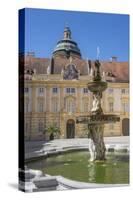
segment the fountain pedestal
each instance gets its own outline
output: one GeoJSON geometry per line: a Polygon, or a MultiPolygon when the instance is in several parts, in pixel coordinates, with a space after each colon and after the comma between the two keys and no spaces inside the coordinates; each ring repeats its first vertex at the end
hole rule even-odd
{"type": "Polygon", "coordinates": [[[103,138],[104,126],[104,124],[94,124],[90,126],[89,127],[90,134],[89,134],[91,141],[92,139],[91,143],[95,146],[91,146],[93,147],[89,146],[90,153],[92,151],[91,157],[90,159],[91,161],[98,160],[105,160],[105,152],[106,150],[103,138]]]}

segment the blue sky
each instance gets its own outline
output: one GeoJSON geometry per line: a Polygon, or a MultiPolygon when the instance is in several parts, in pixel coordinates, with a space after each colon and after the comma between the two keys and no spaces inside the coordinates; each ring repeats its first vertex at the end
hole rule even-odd
{"type": "Polygon", "coordinates": [[[65,11],[54,10],[34,9],[26,9],[25,39],[25,52],[31,51],[35,52],[36,57],[51,57],[54,48],[59,40],[63,38],[63,31],[66,23],[68,24],[72,32],[72,39],[77,42],[82,54],[82,58],[96,59],[96,50],[98,45],[100,48],[100,60],[108,60],[112,56],[117,56],[119,61],[128,61],[129,53],[129,16],[127,15],[116,14],[94,13],[87,12],[65,11]]]}

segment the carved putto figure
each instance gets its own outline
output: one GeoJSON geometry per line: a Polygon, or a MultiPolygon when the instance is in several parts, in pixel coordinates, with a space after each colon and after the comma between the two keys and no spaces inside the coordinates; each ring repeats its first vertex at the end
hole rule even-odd
{"type": "Polygon", "coordinates": [[[93,97],[92,110],[90,111],[94,114],[101,114],[102,113],[101,102],[101,93],[99,92],[96,93],[95,94],[94,92],[93,97]]]}

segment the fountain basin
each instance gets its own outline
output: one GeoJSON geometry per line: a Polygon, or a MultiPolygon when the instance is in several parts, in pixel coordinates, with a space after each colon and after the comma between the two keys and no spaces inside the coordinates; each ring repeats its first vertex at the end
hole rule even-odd
{"type": "Polygon", "coordinates": [[[92,115],[84,116],[80,116],[76,118],[76,123],[81,123],[85,124],[85,123],[89,125],[96,124],[112,123],[113,121],[113,123],[118,122],[120,121],[120,117],[116,115],[110,114],[101,114],[99,115],[92,115]]]}
{"type": "Polygon", "coordinates": [[[94,93],[99,91],[102,92],[105,90],[106,90],[107,86],[107,82],[101,81],[92,81],[94,82],[89,82],[87,85],[88,89],[92,92],[94,93]]]}
{"type": "Polygon", "coordinates": [[[47,158],[48,159],[42,159],[38,161],[30,162],[27,165],[29,168],[42,170],[44,174],[48,174],[53,176],[57,176],[60,175],[71,180],[84,182],[89,183],[110,184],[128,184],[129,182],[129,158],[128,153],[109,153],[105,156],[107,156],[107,160],[102,162],[93,162],[93,163],[89,161],[90,157],[88,151],[82,151],[78,152],[74,152],[68,153],[61,155],[56,156],[47,158]]]}

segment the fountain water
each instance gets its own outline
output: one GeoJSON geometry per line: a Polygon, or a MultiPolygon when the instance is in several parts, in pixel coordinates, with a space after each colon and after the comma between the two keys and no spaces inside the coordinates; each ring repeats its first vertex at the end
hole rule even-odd
{"type": "Polygon", "coordinates": [[[118,121],[120,121],[120,117],[116,116],[118,115],[104,114],[101,105],[102,94],[107,88],[107,83],[104,79],[103,81],[102,78],[100,70],[100,64],[99,60],[96,60],[95,63],[95,68],[94,68],[92,80],[89,82],[87,86],[89,90],[93,93],[93,101],[92,105],[91,114],[88,116],[81,116],[77,117],[77,123],[87,123],[88,127],[88,130],[90,138],[89,146],[90,156],[91,156],[90,161],[98,160],[102,161],[106,160],[105,155],[106,150],[103,138],[104,128],[104,124],[107,123],[114,123],[118,121]]]}

